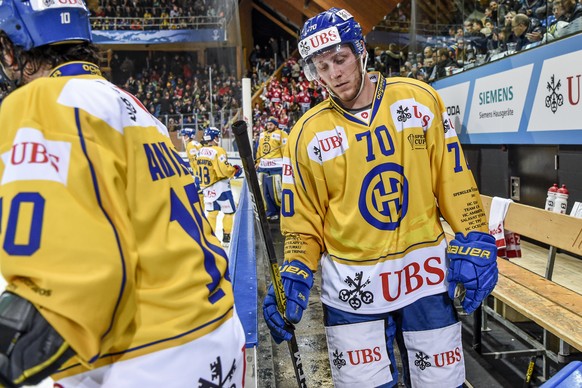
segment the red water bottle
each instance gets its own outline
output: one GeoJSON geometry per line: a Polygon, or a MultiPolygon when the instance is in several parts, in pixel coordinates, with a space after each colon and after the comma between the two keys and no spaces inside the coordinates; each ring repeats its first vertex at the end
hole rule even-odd
{"type": "Polygon", "coordinates": [[[555,201],[558,189],[558,185],[555,183],[548,189],[546,202],[545,205],[545,210],[549,211],[553,211],[555,205],[555,201]]]}
{"type": "Polygon", "coordinates": [[[562,187],[557,190],[556,199],[554,205],[553,212],[564,214],[566,213],[567,205],[567,201],[569,193],[565,185],[563,183],[562,187]]]}

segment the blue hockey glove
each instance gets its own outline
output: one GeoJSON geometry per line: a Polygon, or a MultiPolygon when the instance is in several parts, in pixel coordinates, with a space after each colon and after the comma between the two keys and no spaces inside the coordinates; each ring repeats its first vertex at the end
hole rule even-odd
{"type": "Polygon", "coordinates": [[[447,250],[447,254],[450,261],[447,277],[448,284],[448,294],[453,300],[458,282],[463,286],[466,292],[464,297],[461,301],[461,305],[466,312],[470,314],[479,307],[481,303],[493,290],[498,280],[498,270],[496,261],[497,255],[497,249],[494,237],[488,234],[474,231],[468,233],[466,237],[461,233],[456,233],[455,238],[449,244],[447,250]]]}
{"type": "MultiPolygon", "coordinates": [[[[313,273],[306,265],[299,261],[294,260],[289,263],[285,263],[280,269],[283,286],[285,294],[287,300],[285,316],[290,323],[297,323],[301,320],[303,312],[307,307],[310,290],[313,285],[313,273]]],[[[277,308],[275,292],[272,283],[263,303],[263,312],[265,320],[277,345],[283,341],[289,341],[292,337],[288,324],[285,321],[277,308]]]]}
{"type": "Polygon", "coordinates": [[[233,165],[233,166],[235,169],[235,171],[234,178],[238,178],[243,172],[243,170],[241,166],[237,165],[233,165]]]}

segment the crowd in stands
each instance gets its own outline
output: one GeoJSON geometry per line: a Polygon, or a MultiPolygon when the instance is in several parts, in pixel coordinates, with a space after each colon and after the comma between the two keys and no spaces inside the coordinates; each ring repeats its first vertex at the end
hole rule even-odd
{"type": "MultiPolygon", "coordinates": [[[[576,0],[491,0],[486,8],[471,13],[476,17],[465,19],[462,25],[451,26],[439,36],[427,39],[419,53],[409,51],[407,56],[400,52],[395,44],[391,44],[385,51],[378,47],[374,50],[373,68],[390,76],[397,75],[415,78],[431,83],[436,80],[499,57],[499,54],[521,51],[551,41],[568,33],[582,30],[582,4],[576,0]]],[[[395,12],[393,17],[387,19],[387,25],[393,20],[396,30],[407,21],[405,12],[395,12]]]]}
{"type": "Polygon", "coordinates": [[[97,30],[165,30],[178,29],[215,28],[223,25],[225,17],[225,0],[101,0],[97,9],[91,11],[92,29],[97,30]]]}
{"type": "Polygon", "coordinates": [[[114,52],[110,63],[112,82],[135,95],[151,113],[167,125],[171,131],[186,126],[203,129],[213,120],[215,126],[225,126],[231,115],[235,115],[241,103],[240,98],[242,91],[241,81],[224,65],[201,66],[186,52],[151,52],[145,55],[131,52],[124,53],[114,52]]]}
{"type": "MultiPolygon", "coordinates": [[[[468,66],[484,62],[496,54],[505,51],[512,42],[518,52],[533,44],[552,40],[559,30],[572,23],[579,23],[582,29],[582,5],[575,0],[501,0],[491,0],[480,17],[465,20],[463,25],[449,27],[446,36],[424,43],[420,52],[403,52],[392,42],[385,51],[379,48],[371,49],[368,67],[382,72],[387,76],[406,76],[429,82],[442,78],[468,66]]],[[[230,122],[241,106],[241,80],[225,66],[212,65],[212,82],[208,66],[199,66],[197,60],[185,52],[177,53],[150,52],[146,54],[114,52],[110,64],[113,82],[129,91],[142,101],[148,110],[174,131],[187,125],[201,130],[211,124],[226,131],[230,122]]],[[[282,130],[289,131],[301,114],[327,97],[327,90],[305,80],[300,63],[281,48],[281,41],[272,37],[266,45],[255,45],[249,56],[250,67],[247,76],[251,78],[253,94],[262,89],[261,102],[253,107],[254,133],[258,134],[263,130],[269,117],[276,117],[282,130]],[[280,74],[272,76],[282,63],[280,74]]],[[[97,20],[112,17],[132,18],[165,17],[191,17],[205,15],[224,16],[221,0],[102,0],[100,9],[95,14],[97,20]]],[[[398,22],[405,23],[408,18],[401,7],[394,17],[398,22]]]]}

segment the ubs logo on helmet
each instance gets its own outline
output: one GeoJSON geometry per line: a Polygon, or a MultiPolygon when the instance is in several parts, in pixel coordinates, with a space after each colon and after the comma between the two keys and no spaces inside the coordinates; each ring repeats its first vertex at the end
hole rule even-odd
{"type": "Polygon", "coordinates": [[[409,194],[408,181],[404,175],[402,166],[394,163],[385,163],[373,168],[363,179],[358,204],[360,212],[364,219],[371,225],[381,230],[394,230],[400,226],[401,220],[407,215],[409,194]]]}

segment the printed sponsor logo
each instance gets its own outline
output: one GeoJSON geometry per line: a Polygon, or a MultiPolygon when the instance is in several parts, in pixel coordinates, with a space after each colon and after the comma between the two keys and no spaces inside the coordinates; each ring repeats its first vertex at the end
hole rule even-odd
{"type": "Polygon", "coordinates": [[[321,50],[330,46],[341,43],[340,35],[337,27],[334,26],[329,28],[322,30],[300,41],[299,45],[299,49],[303,58],[310,55],[317,51],[321,50]]]}
{"type": "Polygon", "coordinates": [[[546,108],[549,108],[554,115],[558,110],[558,108],[564,104],[564,99],[562,94],[558,92],[561,87],[561,80],[558,79],[556,83],[555,79],[555,75],[551,75],[551,79],[547,84],[547,88],[550,94],[546,96],[545,101],[546,108]]]}
{"type": "Polygon", "coordinates": [[[479,258],[489,259],[495,256],[490,251],[475,247],[455,245],[449,245],[447,249],[447,253],[452,254],[456,254],[464,256],[479,258]]]}
{"type": "Polygon", "coordinates": [[[368,364],[374,362],[380,361],[382,359],[382,355],[379,347],[375,347],[372,349],[364,349],[350,350],[346,351],[349,361],[351,365],[368,364]]]}
{"type": "Polygon", "coordinates": [[[228,366],[227,364],[225,369],[223,366],[219,355],[214,362],[209,365],[211,372],[210,379],[200,378],[198,381],[198,388],[221,388],[223,387],[236,388],[236,382],[233,381],[235,370],[236,372],[236,360],[233,359],[232,365],[227,370],[228,366]],[[228,371],[225,376],[224,371],[229,370],[228,371]]]}
{"type": "Polygon", "coordinates": [[[212,158],[215,156],[216,152],[216,151],[208,147],[204,147],[199,150],[199,157],[205,157],[212,158]]]}
{"type": "Polygon", "coordinates": [[[59,182],[66,185],[68,176],[71,153],[71,144],[67,142],[47,140],[39,130],[32,128],[22,128],[18,130],[10,150],[6,152],[1,156],[6,168],[2,180],[2,185],[14,181],[35,180],[45,180],[59,182]]]}
{"type": "Polygon", "coordinates": [[[447,106],[446,111],[447,109],[447,114],[450,116],[460,115],[461,113],[461,111],[459,105],[456,105],[452,106],[447,106]]]}
{"type": "Polygon", "coordinates": [[[432,365],[429,360],[430,360],[430,357],[422,352],[417,352],[415,355],[416,360],[414,361],[415,366],[422,370],[426,369],[427,367],[431,367],[432,365]]]}
{"type": "Polygon", "coordinates": [[[442,116],[442,119],[445,137],[446,139],[454,137],[458,137],[455,130],[454,125],[448,113],[444,112],[442,116]]]}
{"type": "Polygon", "coordinates": [[[374,296],[372,292],[363,289],[371,282],[369,276],[365,282],[363,281],[363,271],[361,271],[356,273],[353,279],[347,275],[344,281],[349,287],[349,289],[341,289],[339,293],[339,299],[344,302],[348,303],[355,311],[362,306],[362,302],[366,304],[371,304],[374,300],[374,296]]]}
{"type": "Polygon", "coordinates": [[[390,108],[392,115],[395,119],[394,125],[397,131],[401,131],[407,128],[419,127],[426,131],[430,126],[434,118],[433,112],[426,106],[417,102],[413,99],[408,99],[404,100],[400,100],[392,104],[390,108]]]}
{"type": "Polygon", "coordinates": [[[61,8],[65,7],[70,8],[81,8],[86,9],[85,5],[83,0],[32,0],[30,2],[31,8],[35,11],[40,11],[44,10],[48,8],[61,8]]]}
{"type": "Polygon", "coordinates": [[[341,352],[337,349],[332,353],[333,359],[333,363],[335,367],[339,370],[344,366],[348,365],[347,364],[343,355],[343,352],[341,352]]]}
{"type": "Polygon", "coordinates": [[[334,129],[316,133],[314,138],[308,143],[308,154],[311,160],[321,164],[322,163],[344,154],[349,147],[344,128],[339,126],[334,129]]]}
{"type": "Polygon", "coordinates": [[[345,21],[354,17],[347,11],[348,10],[342,9],[336,12],[337,17],[338,16],[344,20],[345,21]]]}
{"type": "Polygon", "coordinates": [[[425,134],[420,134],[414,135],[416,134],[410,134],[407,138],[408,142],[410,143],[411,147],[412,150],[425,149],[426,149],[426,139],[424,135],[425,134]]]}
{"type": "Polygon", "coordinates": [[[394,230],[399,226],[402,219],[406,216],[408,207],[408,181],[404,175],[402,166],[392,163],[384,163],[373,168],[363,179],[358,204],[360,212],[366,221],[371,225],[381,230],[394,230]]]}
{"type": "Polygon", "coordinates": [[[278,165],[277,161],[273,159],[263,159],[265,158],[261,159],[261,164],[260,162],[261,167],[277,167],[278,165]]]}
{"type": "Polygon", "coordinates": [[[460,348],[456,347],[455,349],[450,350],[436,354],[433,354],[432,357],[422,352],[415,353],[415,366],[421,370],[425,370],[426,368],[435,367],[440,368],[445,367],[459,363],[462,359],[462,353],[460,348]]]}
{"type": "Polygon", "coordinates": [[[448,350],[448,351],[433,355],[434,365],[437,367],[442,367],[452,365],[461,361],[462,357],[461,350],[458,346],[453,350],[448,350]]]}
{"type": "Polygon", "coordinates": [[[282,183],[285,184],[289,184],[293,185],[294,183],[294,177],[293,168],[291,165],[290,159],[285,157],[281,160],[283,160],[282,171],[282,183]]]}
{"type": "Polygon", "coordinates": [[[386,301],[391,302],[428,286],[433,286],[442,283],[446,277],[442,267],[442,258],[434,256],[418,262],[412,262],[406,265],[401,269],[390,272],[380,273],[381,284],[383,296],[386,301]]]}

